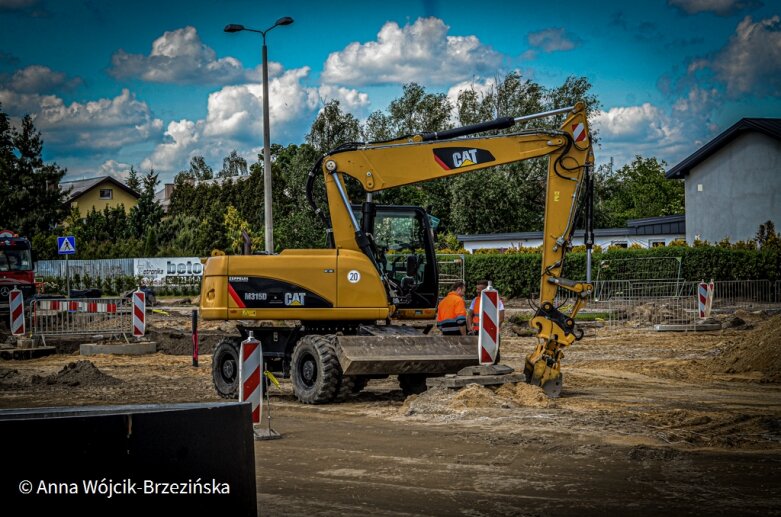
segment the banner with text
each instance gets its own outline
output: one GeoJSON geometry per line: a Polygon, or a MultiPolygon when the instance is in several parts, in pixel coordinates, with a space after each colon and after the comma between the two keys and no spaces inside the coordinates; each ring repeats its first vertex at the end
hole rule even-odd
{"type": "Polygon", "coordinates": [[[196,284],[200,283],[203,270],[203,266],[198,257],[165,257],[161,258],[140,258],[134,259],[134,275],[143,277],[146,285],[181,285],[196,284]]]}

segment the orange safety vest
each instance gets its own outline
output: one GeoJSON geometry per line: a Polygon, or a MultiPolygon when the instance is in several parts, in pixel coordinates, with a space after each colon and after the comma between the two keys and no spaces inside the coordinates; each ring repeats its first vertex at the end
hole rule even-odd
{"type": "Polygon", "coordinates": [[[452,290],[441,300],[437,309],[437,326],[444,332],[449,331],[458,332],[460,327],[466,325],[466,318],[467,314],[464,299],[452,290]]]}
{"type": "MultiPolygon", "coordinates": [[[[481,296],[479,293],[475,298],[474,305],[472,321],[473,323],[473,330],[479,330],[479,322],[480,310],[481,296]]],[[[498,299],[499,307],[501,307],[501,299],[498,299]]]]}

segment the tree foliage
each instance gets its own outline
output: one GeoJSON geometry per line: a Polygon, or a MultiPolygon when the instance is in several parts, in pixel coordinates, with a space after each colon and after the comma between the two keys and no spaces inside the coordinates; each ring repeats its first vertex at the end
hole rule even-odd
{"type": "Polygon", "coordinates": [[[49,164],[44,163],[42,157],[43,143],[39,131],[35,128],[31,117],[25,115],[18,128],[12,127],[10,119],[0,105],[0,200],[0,226],[10,229],[31,238],[38,234],[46,234],[56,224],[62,221],[68,212],[65,202],[67,193],[60,191],[59,184],[66,171],[55,163],[49,164]]]}

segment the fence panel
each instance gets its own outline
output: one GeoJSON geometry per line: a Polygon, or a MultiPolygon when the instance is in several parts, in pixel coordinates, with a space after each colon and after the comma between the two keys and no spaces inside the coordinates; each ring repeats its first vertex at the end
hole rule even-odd
{"type": "MultiPolygon", "coordinates": [[[[134,276],[134,259],[126,259],[70,260],[68,262],[71,277],[78,275],[82,277],[87,276],[95,278],[112,278],[122,276],[134,276]]],[[[44,260],[36,262],[36,275],[42,277],[65,277],[66,268],[64,260],[44,260]]]]}
{"type": "Polygon", "coordinates": [[[130,299],[114,298],[93,298],[91,299],[35,299],[31,305],[31,328],[33,336],[97,335],[122,336],[132,333],[132,307],[130,299]]]}
{"type": "Polygon", "coordinates": [[[465,262],[463,254],[436,254],[439,276],[439,297],[446,296],[449,291],[457,281],[464,281],[465,277],[465,262]]]}

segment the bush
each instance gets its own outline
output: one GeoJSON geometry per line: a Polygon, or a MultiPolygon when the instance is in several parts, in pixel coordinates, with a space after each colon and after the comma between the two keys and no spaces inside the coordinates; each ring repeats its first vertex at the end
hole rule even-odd
{"type": "MultiPolygon", "coordinates": [[[[695,247],[675,246],[646,249],[611,249],[602,253],[594,253],[592,280],[597,278],[597,265],[603,260],[637,258],[674,257],[681,259],[681,277],[686,280],[753,280],[758,279],[781,280],[781,250],[777,247],[767,247],[760,250],[699,245],[695,247]]],[[[504,297],[529,297],[538,294],[542,267],[540,253],[479,253],[465,256],[467,290],[471,292],[476,282],[484,278],[489,278],[504,297]]],[[[585,278],[586,262],[585,252],[567,254],[563,271],[563,277],[575,280],[585,278]]],[[[659,275],[668,274],[660,270],[659,275]]]]}

